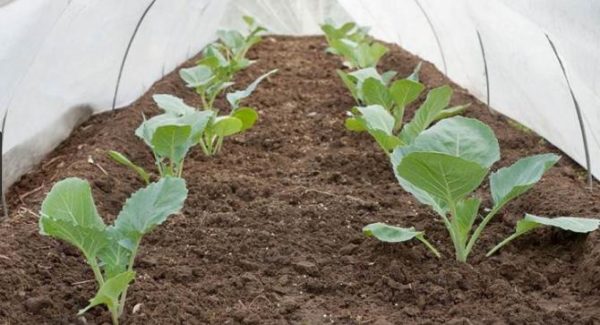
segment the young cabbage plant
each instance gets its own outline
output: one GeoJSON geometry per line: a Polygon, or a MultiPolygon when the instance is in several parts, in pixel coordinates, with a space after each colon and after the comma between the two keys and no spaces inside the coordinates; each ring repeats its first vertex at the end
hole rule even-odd
{"type": "Polygon", "coordinates": [[[419,75],[422,64],[421,61],[415,68],[411,74],[403,80],[397,80],[390,86],[391,81],[398,73],[391,70],[381,74],[374,68],[367,68],[349,72],[340,69],[336,70],[338,75],[355,100],[358,106],[364,106],[372,104],[383,104],[389,111],[393,111],[393,106],[396,101],[407,102],[408,98],[403,99],[399,96],[409,96],[413,93],[417,93],[416,97],[425,87],[419,81],[419,75]]]}
{"type": "Polygon", "coordinates": [[[600,219],[573,217],[562,217],[550,218],[537,216],[529,214],[526,214],[524,218],[517,222],[515,233],[508,237],[493,248],[485,255],[489,257],[501,248],[513,240],[535,229],[545,226],[554,227],[566,231],[585,234],[597,230],[600,226],[600,219]]]}
{"type": "Polygon", "coordinates": [[[233,85],[232,81],[235,74],[251,65],[254,62],[246,58],[246,54],[251,47],[261,41],[261,33],[267,30],[264,27],[257,25],[254,19],[248,16],[243,17],[248,27],[248,34],[244,35],[239,32],[234,30],[228,31],[218,31],[219,41],[208,45],[203,51],[202,58],[196,62],[196,66],[180,70],[180,76],[186,83],[188,87],[194,88],[202,100],[203,108],[212,108],[215,100],[219,95],[229,87],[233,85]]]}
{"type": "Polygon", "coordinates": [[[346,120],[345,125],[347,129],[358,132],[367,131],[388,155],[397,147],[403,147],[411,144],[416,137],[433,123],[441,119],[461,113],[469,105],[462,105],[448,108],[452,94],[452,89],[448,86],[443,86],[430,91],[425,100],[417,110],[412,120],[405,124],[403,123],[405,108],[417,99],[424,88],[422,84],[409,79],[405,79],[394,81],[388,89],[375,78],[367,78],[363,84],[363,90],[360,95],[368,105],[356,107],[349,113],[350,117],[346,120]]]}
{"type": "Polygon", "coordinates": [[[244,16],[243,19],[247,27],[247,33],[246,35],[234,30],[225,31],[221,30],[217,32],[219,39],[219,43],[225,51],[227,57],[235,61],[240,61],[246,59],[246,55],[251,47],[259,43],[262,39],[261,34],[267,31],[266,28],[258,24],[254,18],[249,16],[244,16]]]}
{"type": "Polygon", "coordinates": [[[360,43],[368,41],[368,37],[369,27],[362,27],[353,22],[349,22],[345,23],[338,27],[336,27],[334,22],[328,19],[325,24],[321,24],[321,29],[324,33],[329,46],[326,51],[333,54],[340,55],[335,48],[331,46],[331,45],[334,40],[346,39],[356,43],[360,43]]]}
{"type": "Polygon", "coordinates": [[[107,226],[97,211],[88,182],[78,178],[67,178],[55,184],[43,202],[40,214],[39,225],[41,234],[63,240],[79,249],[93,272],[98,288],[96,295],[90,300],[87,306],[79,311],[80,315],[97,305],[106,305],[111,314],[113,324],[117,324],[124,310],[128,288],[135,277],[134,262],[143,237],[165,221],[169,216],[178,212],[182,207],[187,195],[186,185],[184,179],[168,177],[135,192],[126,202],[113,225],[107,226]]]}
{"type": "MultiPolygon", "coordinates": [[[[198,111],[184,103],[181,99],[171,95],[160,94],[152,96],[158,106],[164,113],[146,120],[136,129],[135,134],[143,140],[151,149],[155,158],[155,163],[160,177],[181,177],[183,173],[184,162],[187,154],[192,148],[200,143],[203,135],[214,115],[213,111],[198,111]]],[[[141,167],[134,163],[122,153],[115,151],[109,151],[109,157],[118,163],[130,168],[135,171],[147,185],[150,180],[149,173],[141,167]]]]}
{"type": "Polygon", "coordinates": [[[228,115],[218,115],[218,110],[212,110],[212,117],[203,131],[199,142],[203,152],[208,156],[216,155],[221,149],[224,138],[235,134],[243,132],[251,128],[256,122],[258,118],[258,114],[255,108],[241,105],[241,101],[251,95],[257,87],[261,81],[277,71],[273,70],[259,77],[245,89],[232,92],[227,94],[226,98],[230,106],[230,111],[228,115]]]}
{"type": "Polygon", "coordinates": [[[440,217],[448,231],[455,250],[457,260],[465,262],[484,229],[493,218],[507,203],[525,193],[539,181],[545,172],[559,160],[559,156],[552,154],[536,155],[520,159],[511,166],[502,168],[491,174],[489,178],[493,205],[483,219],[475,227],[482,200],[473,196],[473,192],[480,187],[491,167],[500,157],[498,141],[490,127],[477,120],[461,117],[452,117],[441,121],[432,127],[416,135],[410,145],[396,148],[390,158],[400,185],[422,203],[431,206],[440,217]]]}
{"type": "Polygon", "coordinates": [[[379,61],[379,60],[390,50],[381,43],[372,41],[366,41],[356,42],[345,38],[340,39],[333,39],[330,43],[331,52],[333,52],[343,57],[343,64],[350,69],[361,69],[371,67],[376,67],[379,61]]]}

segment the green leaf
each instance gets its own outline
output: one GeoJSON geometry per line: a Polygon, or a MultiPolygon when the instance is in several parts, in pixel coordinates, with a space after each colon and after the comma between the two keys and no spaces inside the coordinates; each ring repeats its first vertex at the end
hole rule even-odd
{"type": "Polygon", "coordinates": [[[214,77],[213,71],[210,67],[203,65],[199,65],[194,67],[181,69],[179,72],[180,76],[186,83],[188,87],[194,88],[203,86],[209,83],[214,77]]]}
{"type": "Polygon", "coordinates": [[[502,168],[490,175],[490,187],[495,206],[501,206],[526,192],[538,182],[546,171],[556,163],[561,158],[557,155],[553,154],[541,154],[520,159],[515,163],[509,167],[502,168]]]}
{"type": "Polygon", "coordinates": [[[377,42],[371,44],[365,43],[361,43],[356,47],[353,48],[352,55],[359,68],[375,67],[382,56],[386,54],[389,49],[382,44],[377,42]]]}
{"type": "Polygon", "coordinates": [[[414,118],[408,123],[405,126],[402,130],[400,137],[405,143],[410,143],[435,120],[435,118],[441,110],[448,106],[452,93],[452,89],[448,86],[441,86],[443,87],[436,88],[430,91],[425,101],[416,112],[414,118]]]}
{"type": "Polygon", "coordinates": [[[500,150],[498,141],[490,127],[478,120],[459,116],[442,120],[432,127],[424,131],[414,139],[411,145],[403,149],[404,154],[417,151],[424,152],[435,152],[444,153],[477,163],[482,166],[489,167],[494,163],[500,159],[500,150]]]}
{"type": "Polygon", "coordinates": [[[259,77],[254,81],[244,90],[236,91],[232,93],[227,94],[226,97],[232,108],[234,109],[238,108],[242,99],[246,98],[251,95],[261,81],[279,70],[275,69],[264,74],[259,77]]]}
{"type": "Polygon", "coordinates": [[[424,238],[424,232],[416,231],[414,227],[408,228],[403,228],[389,225],[382,223],[375,223],[367,225],[363,229],[363,234],[367,237],[374,237],[383,242],[393,243],[404,242],[416,238],[429,248],[435,256],[440,257],[439,252],[424,238]]]}
{"type": "Polygon", "coordinates": [[[406,191],[412,194],[418,201],[422,203],[430,206],[437,212],[441,215],[445,215],[447,208],[446,203],[439,199],[433,196],[404,179],[398,174],[398,167],[400,163],[404,157],[404,151],[402,147],[397,147],[390,156],[390,161],[392,165],[395,176],[402,188],[406,191]]]}
{"type": "Polygon", "coordinates": [[[150,180],[150,177],[148,173],[141,167],[137,165],[130,161],[127,157],[120,153],[116,151],[110,150],[108,153],[109,157],[113,160],[118,163],[134,170],[145,183],[148,184],[150,180]]]}
{"type": "Polygon", "coordinates": [[[111,311],[119,306],[119,296],[123,293],[130,283],[135,277],[135,272],[127,271],[108,279],[97,292],[95,297],[91,299],[89,305],[83,309],[79,311],[78,315],[81,315],[93,307],[98,305],[105,304],[111,311]]]}
{"type": "Polygon", "coordinates": [[[588,233],[597,230],[600,226],[600,219],[596,219],[575,217],[560,217],[550,218],[537,216],[529,214],[527,214],[524,218],[517,223],[516,232],[525,232],[540,226],[549,226],[559,228],[566,231],[581,233],[588,233]]]}
{"type": "Polygon", "coordinates": [[[387,134],[391,134],[393,129],[394,123],[394,119],[392,115],[383,107],[379,105],[371,105],[369,106],[361,107],[357,107],[357,110],[361,113],[361,117],[364,119],[367,129],[374,130],[379,130],[383,131],[387,134]]]}
{"type": "MultiPolygon", "coordinates": [[[[182,208],[187,195],[187,189],[184,180],[180,178],[166,177],[134,193],[126,202],[122,210],[119,214],[115,222],[115,228],[132,242],[139,240],[143,235],[148,233],[158,225],[163,223],[169,215],[176,213],[182,208]]],[[[121,242],[121,244],[127,246],[127,242],[121,242]]]]}
{"type": "Polygon", "coordinates": [[[159,156],[168,158],[173,162],[180,162],[185,156],[189,148],[188,141],[191,135],[191,127],[188,125],[165,125],[157,128],[152,137],[152,145],[153,149],[159,156]]]}
{"type": "Polygon", "coordinates": [[[80,249],[88,260],[94,259],[100,249],[102,249],[107,243],[107,237],[105,231],[106,226],[97,211],[88,182],[77,178],[67,178],[55,184],[44,200],[41,208],[39,224],[41,234],[50,236],[64,240],[80,249]]]}
{"type": "Polygon", "coordinates": [[[390,93],[396,105],[403,110],[405,107],[417,99],[425,87],[424,85],[418,82],[407,79],[402,79],[394,82],[390,87],[390,93]]]}
{"type": "Polygon", "coordinates": [[[562,217],[550,218],[537,216],[529,214],[526,214],[524,218],[517,222],[515,233],[508,237],[493,248],[485,255],[489,257],[501,248],[518,237],[534,229],[544,226],[549,226],[558,228],[567,231],[579,233],[588,233],[597,230],[600,226],[600,219],[596,219],[575,217],[562,217]]]}
{"type": "Polygon", "coordinates": [[[232,116],[238,119],[242,122],[242,126],[241,131],[244,131],[252,127],[256,122],[258,118],[258,113],[252,108],[248,107],[238,108],[235,112],[233,112],[232,116]]]}
{"type": "Polygon", "coordinates": [[[364,100],[367,105],[380,105],[389,110],[390,110],[393,104],[393,100],[388,90],[384,84],[380,81],[376,79],[372,78],[368,78],[363,82],[362,87],[362,92],[364,100]]]}
{"type": "Polygon", "coordinates": [[[127,238],[114,227],[108,227],[106,232],[108,237],[109,243],[97,254],[103,264],[100,265],[104,268],[105,278],[111,278],[125,271],[127,268],[131,253],[129,249],[120,244],[123,241],[127,242],[127,238]]]}
{"type": "Polygon", "coordinates": [[[392,133],[394,125],[394,118],[386,109],[379,105],[372,105],[364,107],[358,107],[357,109],[361,114],[361,116],[357,118],[362,121],[368,131],[375,139],[384,151],[388,152],[403,144],[401,140],[392,133]]]}
{"type": "Polygon", "coordinates": [[[243,122],[236,117],[228,116],[216,117],[214,124],[212,126],[212,130],[215,135],[223,137],[232,135],[241,132],[243,128],[243,122]]]}
{"type": "Polygon", "coordinates": [[[469,234],[472,228],[477,216],[481,201],[476,198],[468,198],[470,199],[460,200],[456,206],[456,215],[452,221],[451,219],[452,226],[456,231],[459,240],[462,246],[466,244],[469,238],[469,234]]]}
{"type": "Polygon", "coordinates": [[[382,79],[385,86],[389,85],[389,84],[393,78],[397,75],[397,72],[395,71],[387,71],[381,75],[381,79],[382,79]]]}
{"type": "Polygon", "coordinates": [[[441,200],[448,204],[454,204],[465,197],[472,192],[480,185],[488,171],[488,169],[476,163],[457,157],[441,153],[431,152],[413,152],[404,157],[398,166],[398,175],[418,188],[428,193],[433,197],[441,200]]]}
{"type": "Polygon", "coordinates": [[[164,94],[157,94],[152,97],[158,106],[160,108],[166,112],[177,115],[182,115],[194,112],[195,110],[193,107],[189,106],[181,99],[175,96],[164,94]]]}
{"type": "Polygon", "coordinates": [[[420,235],[424,232],[416,231],[414,227],[407,228],[403,228],[389,225],[382,223],[375,223],[367,225],[363,229],[363,234],[368,237],[374,237],[383,242],[395,243],[407,241],[412,239],[419,235],[420,235]]]}
{"type": "Polygon", "coordinates": [[[422,62],[419,62],[411,74],[406,79],[417,82],[421,81],[420,80],[419,76],[422,65],[422,62]]]}
{"type": "Polygon", "coordinates": [[[437,121],[455,116],[462,114],[470,105],[471,104],[466,104],[464,105],[459,105],[449,108],[443,110],[439,113],[437,115],[434,119],[434,121],[437,121]]]}
{"type": "Polygon", "coordinates": [[[358,118],[350,117],[345,120],[345,126],[347,130],[358,132],[362,132],[367,130],[365,125],[363,121],[358,118]]]}

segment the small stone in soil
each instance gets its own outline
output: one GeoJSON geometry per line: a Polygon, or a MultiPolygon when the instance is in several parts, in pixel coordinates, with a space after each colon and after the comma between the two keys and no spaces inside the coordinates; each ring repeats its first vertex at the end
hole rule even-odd
{"type": "Polygon", "coordinates": [[[33,313],[37,313],[41,310],[48,307],[52,306],[52,301],[47,297],[34,297],[27,299],[25,302],[25,306],[27,310],[33,313]]]}

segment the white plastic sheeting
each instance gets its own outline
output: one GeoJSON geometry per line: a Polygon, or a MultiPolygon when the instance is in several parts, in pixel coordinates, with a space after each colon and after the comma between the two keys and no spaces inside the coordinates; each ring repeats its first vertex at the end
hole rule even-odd
{"type": "Polygon", "coordinates": [[[124,68],[117,103],[118,108],[134,101],[155,81],[197,52],[213,38],[218,28],[242,28],[240,16],[250,14],[274,33],[299,35],[321,33],[318,24],[330,17],[338,22],[353,20],[372,27],[372,34],[376,37],[399,45],[433,63],[455,81],[485,101],[489,90],[490,103],[493,108],[534,130],[584,166],[586,161],[580,126],[566,80],[546,35],[552,39],[563,62],[574,93],[581,107],[594,174],[600,178],[600,61],[600,2],[592,0],[452,0],[154,0],[123,1],[119,0],[0,0],[0,113],[9,108],[3,151],[3,184],[5,188],[66,137],[77,121],[91,114],[111,108],[115,85],[125,50],[133,33],[145,10],[152,4],[135,37],[124,68]],[[488,84],[481,44],[483,44],[489,76],[488,84]]]}

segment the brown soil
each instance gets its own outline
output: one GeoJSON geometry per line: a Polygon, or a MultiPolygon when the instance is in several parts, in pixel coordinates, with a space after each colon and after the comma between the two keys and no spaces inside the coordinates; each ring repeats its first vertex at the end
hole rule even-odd
{"type": "MultiPolygon", "coordinates": [[[[484,251],[509,234],[524,212],[546,215],[574,215],[591,216],[600,214],[600,191],[586,191],[583,171],[565,156],[531,192],[510,204],[489,226],[467,265],[455,261],[447,233],[432,211],[418,203],[397,184],[386,158],[368,135],[346,132],[343,126],[345,111],[354,103],[335,73],[341,61],[324,53],[325,41],[318,37],[268,37],[249,54],[260,61],[239,75],[238,86],[277,66],[279,72],[261,85],[248,102],[260,108],[261,121],[247,133],[228,139],[219,157],[206,158],[196,149],[184,170],[190,191],[183,214],[176,216],[144,239],[136,264],[138,274],[123,319],[125,324],[441,324],[600,324],[600,231],[585,237],[543,228],[514,242],[492,258],[484,258],[484,251]],[[436,260],[418,243],[387,245],[361,236],[361,227],[376,220],[425,230],[445,256],[436,260]]],[[[132,131],[141,123],[141,111],[148,115],[158,112],[150,97],[156,93],[172,93],[192,104],[200,104],[194,93],[186,88],[175,72],[153,85],[148,93],[129,107],[114,114],[100,114],[82,125],[35,169],[11,188],[10,199],[13,212],[9,220],[0,225],[0,324],[54,324],[85,323],[74,316],[94,293],[93,276],[76,250],[61,242],[38,235],[36,212],[53,183],[67,176],[79,176],[91,181],[97,205],[106,219],[113,219],[130,193],[142,186],[134,174],[106,159],[106,150],[117,149],[152,170],[152,155],[132,131]]],[[[538,137],[511,127],[504,117],[490,113],[488,108],[457,86],[453,103],[473,103],[467,114],[491,125],[500,140],[503,157],[497,168],[528,154],[559,151],[538,137]]],[[[383,61],[382,70],[394,69],[407,76],[420,59],[396,47],[383,61]]],[[[450,82],[428,62],[423,68],[422,80],[430,87],[450,82]]],[[[109,315],[102,307],[85,314],[88,325],[109,322],[109,315]]],[[[489,207],[489,195],[483,191],[479,192],[489,207]]]]}

